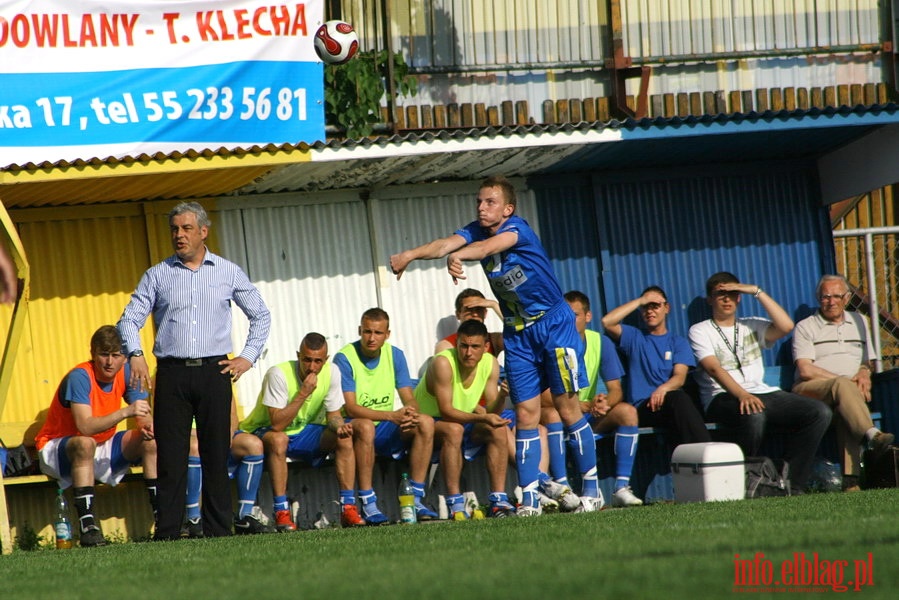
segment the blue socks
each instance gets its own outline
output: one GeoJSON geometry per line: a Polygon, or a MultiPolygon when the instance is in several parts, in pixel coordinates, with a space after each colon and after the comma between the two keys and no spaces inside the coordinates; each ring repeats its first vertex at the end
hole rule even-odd
{"type": "Polygon", "coordinates": [[[577,467],[582,476],[583,485],[582,496],[593,497],[598,497],[599,491],[596,464],[596,451],[594,434],[583,415],[578,421],[567,429],[577,467]]]}
{"type": "Polygon", "coordinates": [[[288,501],[288,497],[285,495],[281,495],[273,497],[273,505],[274,511],[289,510],[290,508],[288,501]]]}
{"type": "Polygon", "coordinates": [[[377,506],[377,498],[373,489],[368,489],[366,490],[359,490],[359,497],[362,503],[363,514],[366,518],[376,514],[380,514],[381,512],[377,506]]]}
{"type": "Polygon", "coordinates": [[[248,455],[243,458],[238,466],[235,474],[235,478],[237,483],[238,505],[238,518],[243,518],[251,513],[256,501],[256,497],[262,476],[264,455],[248,455]]]}
{"type": "Polygon", "coordinates": [[[355,490],[339,490],[339,500],[341,505],[356,505],[355,490]]]}
{"type": "Polygon", "coordinates": [[[200,506],[200,500],[202,485],[202,470],[199,456],[188,456],[188,464],[185,515],[187,519],[192,520],[199,519],[201,515],[200,506]]]}
{"type": "Polygon", "coordinates": [[[422,506],[422,500],[425,496],[425,492],[424,483],[415,481],[410,479],[410,484],[413,490],[413,493],[415,497],[415,506],[422,506]]]}
{"type": "Polygon", "coordinates": [[[555,481],[564,485],[568,485],[567,475],[566,452],[564,438],[564,425],[560,422],[555,423],[550,423],[545,426],[547,431],[549,456],[550,474],[555,481]]]}
{"type": "Polygon", "coordinates": [[[524,429],[518,428],[516,435],[516,463],[519,480],[519,484],[522,489],[522,505],[533,507],[538,507],[537,491],[540,457],[541,453],[538,429],[524,429]]]}
{"type": "Polygon", "coordinates": [[[629,480],[632,473],[636,453],[638,444],[638,426],[619,426],[616,432],[614,444],[614,448],[616,457],[616,474],[615,491],[629,485],[629,480]]]}

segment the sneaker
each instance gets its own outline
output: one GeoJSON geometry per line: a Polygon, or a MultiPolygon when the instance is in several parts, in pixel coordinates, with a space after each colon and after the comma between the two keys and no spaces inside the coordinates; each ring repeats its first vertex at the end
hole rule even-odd
{"type": "Polygon", "coordinates": [[[574,512],[580,505],[580,500],[567,485],[550,480],[539,485],[545,494],[553,500],[557,501],[562,512],[574,512]]]}
{"type": "Polygon", "coordinates": [[[416,512],[416,516],[418,521],[426,521],[435,520],[439,518],[438,514],[423,504],[416,500],[415,506],[416,512]]]}
{"type": "Polygon", "coordinates": [[[204,537],[202,522],[201,517],[196,517],[198,518],[185,520],[181,528],[180,535],[183,538],[188,538],[195,539],[204,537]]]}
{"type": "Polygon", "coordinates": [[[604,501],[601,496],[596,498],[584,496],[579,499],[579,505],[573,512],[577,513],[594,512],[601,510],[604,505],[604,501]]]}
{"type": "Polygon", "coordinates": [[[346,504],[342,506],[340,520],[342,527],[350,527],[365,526],[366,522],[359,514],[355,504],[346,504]]]}
{"type": "Polygon", "coordinates": [[[517,516],[522,517],[527,517],[540,516],[542,513],[540,506],[535,507],[527,506],[523,505],[518,507],[517,512],[517,516]]]}
{"type": "Polygon", "coordinates": [[[464,510],[459,510],[457,511],[453,511],[452,514],[451,519],[455,521],[465,521],[470,520],[469,514],[464,510]]]}
{"type": "Polygon", "coordinates": [[[537,494],[538,501],[543,513],[558,513],[560,509],[559,503],[540,491],[538,491],[537,494]]]}
{"type": "Polygon", "coordinates": [[[296,531],[297,527],[291,516],[290,510],[286,509],[275,511],[275,524],[277,532],[289,532],[296,531]]]}
{"type": "Polygon", "coordinates": [[[514,507],[508,502],[498,501],[500,502],[491,502],[488,512],[489,517],[494,518],[502,518],[513,517],[516,515],[514,507]]]}
{"type": "Polygon", "coordinates": [[[80,539],[80,547],[99,547],[108,545],[108,541],[104,537],[100,528],[95,525],[91,525],[85,530],[81,532],[80,539]]]}
{"type": "Polygon", "coordinates": [[[375,505],[371,512],[364,510],[363,514],[365,522],[368,526],[380,526],[389,524],[389,520],[375,505]]]}
{"type": "Polygon", "coordinates": [[[239,519],[234,519],[234,528],[235,534],[244,535],[268,533],[272,532],[272,528],[264,522],[264,517],[258,507],[254,507],[253,512],[239,519]]]}
{"type": "Polygon", "coordinates": [[[868,446],[872,452],[874,458],[876,459],[885,453],[893,443],[895,438],[893,434],[880,431],[878,431],[869,442],[868,446]]]}
{"type": "Polygon", "coordinates": [[[643,505],[643,501],[634,494],[629,485],[624,487],[620,488],[613,493],[612,502],[612,507],[621,507],[638,506],[643,505]]]}

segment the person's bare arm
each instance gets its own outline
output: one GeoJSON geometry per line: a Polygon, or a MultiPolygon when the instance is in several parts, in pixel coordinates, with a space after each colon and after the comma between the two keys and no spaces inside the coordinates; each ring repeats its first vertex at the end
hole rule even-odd
{"type": "Polygon", "coordinates": [[[405,250],[391,256],[390,259],[390,266],[398,281],[409,264],[415,260],[424,259],[424,260],[441,258],[465,245],[466,241],[463,237],[457,234],[446,237],[437,239],[412,249],[405,250]]]}

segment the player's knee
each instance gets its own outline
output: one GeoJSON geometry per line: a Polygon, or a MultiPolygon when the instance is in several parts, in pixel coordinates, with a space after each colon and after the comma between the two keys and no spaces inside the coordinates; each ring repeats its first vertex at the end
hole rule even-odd
{"type": "Polygon", "coordinates": [[[286,453],[288,442],[288,437],[285,433],[277,431],[270,431],[265,434],[263,440],[264,451],[267,453],[271,453],[280,455],[286,453]]]}
{"type": "Polygon", "coordinates": [[[621,402],[615,407],[620,412],[619,417],[621,425],[630,426],[638,426],[639,419],[636,407],[626,402],[621,402]]]}
{"type": "Polygon", "coordinates": [[[254,435],[246,433],[241,433],[234,437],[232,444],[233,446],[233,452],[238,453],[244,456],[258,455],[264,453],[264,445],[261,439],[254,435]]]}
{"type": "Polygon", "coordinates": [[[423,414],[419,414],[418,421],[418,428],[419,432],[427,434],[433,434],[434,430],[434,422],[433,418],[429,415],[423,414]]]}
{"type": "Polygon", "coordinates": [[[366,441],[373,441],[375,429],[372,421],[368,419],[355,419],[352,421],[353,433],[353,438],[357,440],[366,441]]]}
{"type": "Polygon", "coordinates": [[[92,437],[82,436],[71,436],[66,444],[66,452],[73,460],[84,459],[93,459],[96,451],[96,442],[92,437]]]}

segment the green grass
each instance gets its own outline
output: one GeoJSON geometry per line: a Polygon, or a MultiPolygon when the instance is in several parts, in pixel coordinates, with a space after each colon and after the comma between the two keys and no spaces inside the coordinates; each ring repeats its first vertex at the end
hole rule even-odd
{"type": "Polygon", "coordinates": [[[386,598],[444,598],[462,600],[485,598],[665,598],[728,597],[734,595],[734,557],[750,558],[761,551],[779,576],[782,563],[798,553],[828,561],[848,560],[843,583],[854,579],[853,564],[873,553],[873,585],[856,592],[870,598],[894,598],[899,580],[899,490],[880,490],[849,494],[827,494],[733,502],[684,505],[663,504],[582,515],[547,515],[537,518],[303,532],[289,534],[160,543],[128,543],[93,549],[22,551],[0,558],[0,586],[3,598],[238,598],[249,600],[268,598],[343,598],[364,600],[386,598]]]}

